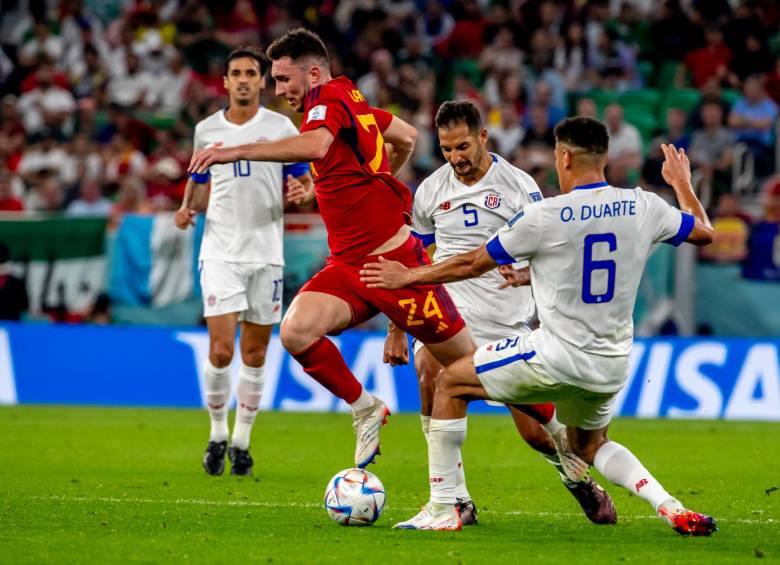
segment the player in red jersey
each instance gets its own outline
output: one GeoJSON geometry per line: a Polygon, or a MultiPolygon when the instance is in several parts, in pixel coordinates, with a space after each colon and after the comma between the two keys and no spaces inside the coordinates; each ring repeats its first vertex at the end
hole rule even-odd
{"type": "MultiPolygon", "coordinates": [[[[355,464],[364,468],[379,451],[379,431],[389,411],[381,400],[367,393],[350,371],[334,344],[325,337],[359,324],[382,311],[397,325],[422,342],[442,365],[447,366],[476,348],[471,337],[443,285],[425,285],[399,291],[369,289],[360,282],[359,270],[363,264],[381,256],[412,266],[429,263],[427,254],[408,226],[412,198],[408,188],[392,176],[407,160],[414,146],[417,130],[391,114],[369,106],[355,86],[345,77],[330,78],[327,52],[318,35],[303,29],[292,29],[268,48],[277,95],[283,95],[295,110],[304,113],[300,135],[281,140],[227,148],[213,147],[194,152],[189,171],[204,172],[211,164],[247,160],[292,162],[311,161],[317,201],[328,232],[331,254],[324,268],[307,282],[296,297],[281,325],[281,342],[312,377],[351,406],[357,441],[355,464]],[[386,142],[393,147],[389,155],[384,147],[386,142]]],[[[551,423],[552,405],[540,405],[540,421],[551,423]]]]}

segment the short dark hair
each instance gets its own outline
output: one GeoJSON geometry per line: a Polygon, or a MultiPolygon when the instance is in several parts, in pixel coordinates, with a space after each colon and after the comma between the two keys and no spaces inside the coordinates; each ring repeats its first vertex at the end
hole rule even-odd
{"type": "Polygon", "coordinates": [[[272,42],[266,51],[268,58],[273,61],[277,60],[284,57],[288,57],[294,61],[307,57],[314,57],[320,59],[325,65],[329,65],[329,58],[327,50],[321,38],[315,33],[302,27],[298,27],[288,31],[282,36],[272,42]]]}
{"type": "Polygon", "coordinates": [[[609,136],[605,126],[601,121],[586,117],[574,117],[564,119],[557,124],[554,129],[554,134],[556,142],[563,143],[578,148],[583,149],[588,153],[599,155],[605,155],[608,151],[609,136]]]}
{"type": "Polygon", "coordinates": [[[225,63],[225,76],[227,76],[229,71],[230,62],[239,58],[250,58],[256,60],[259,66],[261,75],[265,74],[269,66],[269,62],[268,59],[261,49],[250,45],[240,45],[228,54],[225,63]]]}
{"type": "Polygon", "coordinates": [[[445,101],[438,109],[435,119],[435,125],[437,129],[450,129],[462,123],[466,124],[470,132],[477,133],[482,130],[482,119],[479,110],[475,104],[469,101],[445,101]]]}

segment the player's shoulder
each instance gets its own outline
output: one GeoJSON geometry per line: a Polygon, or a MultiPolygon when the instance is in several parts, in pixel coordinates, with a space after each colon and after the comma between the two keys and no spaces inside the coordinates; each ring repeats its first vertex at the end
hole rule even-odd
{"type": "MultiPolygon", "coordinates": [[[[500,177],[507,182],[509,186],[524,190],[530,194],[538,194],[540,201],[542,195],[536,182],[532,176],[521,169],[512,164],[504,158],[492,152],[491,154],[500,177]]],[[[532,200],[536,201],[537,197],[532,200]]]]}
{"type": "Polygon", "coordinates": [[[270,109],[263,106],[260,110],[261,114],[259,117],[261,122],[265,125],[278,126],[285,125],[290,125],[294,127],[292,120],[287,115],[270,109]]]}
{"type": "Polygon", "coordinates": [[[221,109],[197,122],[195,126],[195,130],[196,134],[203,131],[220,127],[222,124],[222,115],[225,109],[221,109]]]}
{"type": "Polygon", "coordinates": [[[415,200],[420,199],[428,200],[433,197],[433,195],[440,191],[442,187],[448,183],[452,170],[451,166],[445,163],[424,179],[418,187],[415,193],[415,200]]]}

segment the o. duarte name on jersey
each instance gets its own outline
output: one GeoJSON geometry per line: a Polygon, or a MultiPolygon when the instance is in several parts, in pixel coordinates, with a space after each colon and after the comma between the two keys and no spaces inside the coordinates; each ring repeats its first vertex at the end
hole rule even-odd
{"type": "Polygon", "coordinates": [[[594,205],[588,204],[584,204],[579,209],[577,214],[572,207],[567,206],[561,209],[560,218],[563,222],[594,219],[623,216],[631,216],[636,215],[636,202],[633,200],[619,200],[621,201],[608,202],[594,205]]]}

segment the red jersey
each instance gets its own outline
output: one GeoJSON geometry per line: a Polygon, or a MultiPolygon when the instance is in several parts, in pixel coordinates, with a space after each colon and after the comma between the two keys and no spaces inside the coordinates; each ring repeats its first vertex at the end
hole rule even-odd
{"type": "Polygon", "coordinates": [[[312,163],[317,203],[327,229],[329,245],[333,259],[347,263],[359,261],[394,235],[410,218],[411,192],[404,184],[392,176],[382,134],[389,126],[393,116],[387,112],[371,107],[350,80],[344,77],[338,77],[311,90],[305,101],[301,133],[321,127],[327,128],[335,138],[325,157],[312,163]]]}

